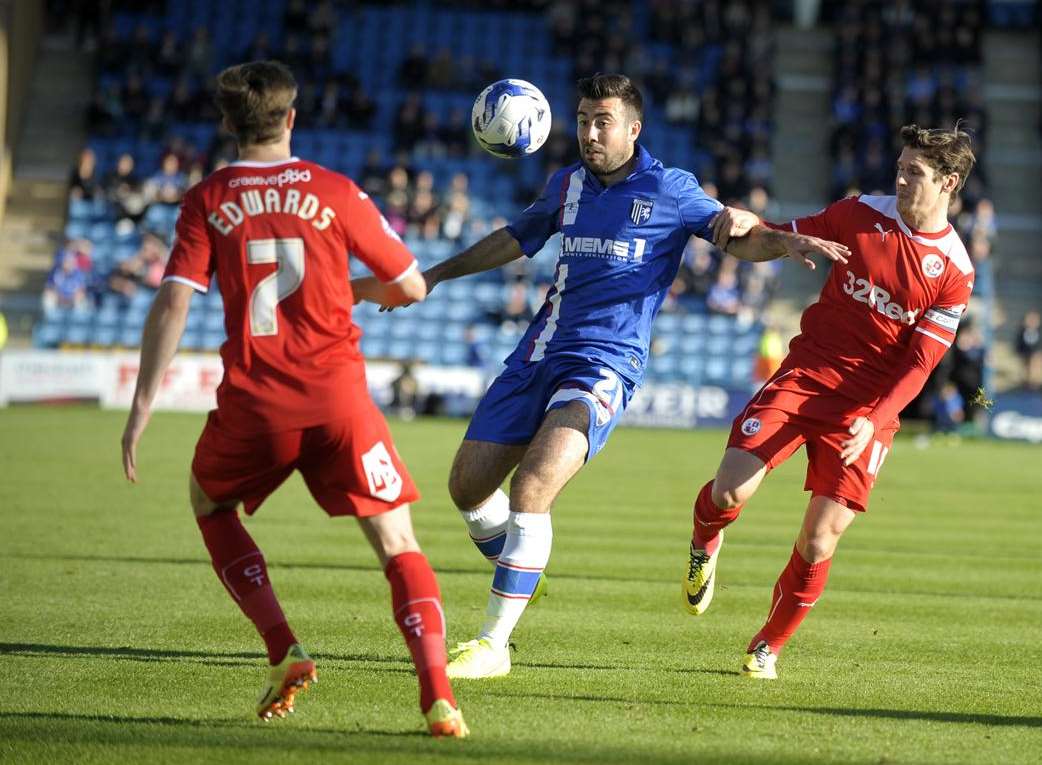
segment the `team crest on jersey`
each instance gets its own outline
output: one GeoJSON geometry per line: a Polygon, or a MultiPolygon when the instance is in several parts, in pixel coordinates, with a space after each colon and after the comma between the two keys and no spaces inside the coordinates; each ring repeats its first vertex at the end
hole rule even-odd
{"type": "Polygon", "coordinates": [[[924,274],[929,278],[936,278],[942,274],[944,270],[944,261],[939,255],[932,253],[924,256],[921,263],[924,274]]]}
{"type": "Polygon", "coordinates": [[[640,225],[648,221],[651,217],[653,206],[653,202],[641,199],[634,199],[631,208],[630,217],[634,224],[640,225]]]}
{"type": "Polygon", "coordinates": [[[401,494],[403,487],[403,482],[384,443],[380,440],[367,452],[362,455],[361,459],[363,469],[366,475],[370,492],[373,497],[389,502],[396,500],[401,494]]]}
{"type": "Polygon", "coordinates": [[[754,417],[750,417],[743,421],[741,425],[741,430],[744,435],[748,436],[752,436],[759,432],[761,428],[761,423],[759,419],[754,417]]]}

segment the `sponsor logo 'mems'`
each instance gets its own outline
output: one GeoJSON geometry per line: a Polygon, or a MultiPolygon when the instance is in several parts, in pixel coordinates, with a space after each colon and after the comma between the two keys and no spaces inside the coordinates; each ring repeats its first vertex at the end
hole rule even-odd
{"type": "Polygon", "coordinates": [[[566,255],[586,255],[600,257],[614,258],[638,261],[642,260],[645,244],[645,239],[634,239],[632,257],[631,254],[630,243],[622,240],[606,239],[594,237],[566,237],[562,241],[562,253],[566,255]]]}

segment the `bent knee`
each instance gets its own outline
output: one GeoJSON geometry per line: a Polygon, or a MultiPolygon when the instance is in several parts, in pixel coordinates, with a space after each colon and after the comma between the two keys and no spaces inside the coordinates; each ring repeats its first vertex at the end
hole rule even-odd
{"type": "Polygon", "coordinates": [[[194,516],[198,518],[210,515],[221,510],[235,510],[238,506],[239,502],[223,503],[218,503],[209,498],[200,486],[194,476],[190,473],[189,488],[189,497],[194,516]]]}
{"type": "Polygon", "coordinates": [[[482,496],[483,492],[475,487],[474,481],[468,479],[463,473],[454,466],[450,474],[448,484],[448,490],[450,497],[459,511],[468,511],[479,507],[488,497],[482,496]]]}
{"type": "Polygon", "coordinates": [[[711,494],[711,499],[716,506],[721,509],[730,509],[738,507],[745,504],[751,497],[755,491],[742,485],[737,486],[724,482],[722,482],[718,479],[714,481],[711,494]]]}
{"type": "Polygon", "coordinates": [[[800,553],[805,560],[812,564],[821,562],[833,558],[838,545],[839,536],[809,536],[801,540],[800,553]]]}

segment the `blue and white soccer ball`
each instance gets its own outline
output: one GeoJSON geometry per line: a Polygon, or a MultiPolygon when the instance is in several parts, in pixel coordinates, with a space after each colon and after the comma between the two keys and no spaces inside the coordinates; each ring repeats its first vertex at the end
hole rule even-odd
{"type": "Polygon", "coordinates": [[[516,79],[505,79],[496,82],[485,88],[477,98],[472,109],[472,127],[477,141],[482,148],[497,157],[514,158],[533,154],[544,144],[549,134],[551,125],[551,111],[547,101],[539,89],[527,81],[516,79]]]}

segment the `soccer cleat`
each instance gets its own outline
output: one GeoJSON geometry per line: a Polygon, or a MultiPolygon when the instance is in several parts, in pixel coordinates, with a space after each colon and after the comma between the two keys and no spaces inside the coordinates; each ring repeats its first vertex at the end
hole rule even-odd
{"type": "Polygon", "coordinates": [[[742,675],[749,678],[770,680],[777,679],[776,663],[777,655],[772,652],[766,641],[761,640],[752,651],[746,654],[741,670],[742,675]]]}
{"type": "Polygon", "coordinates": [[[691,615],[701,615],[707,610],[713,598],[715,586],[715,571],[723,540],[723,535],[720,531],[719,543],[716,550],[712,555],[708,555],[704,550],[695,550],[693,543],[690,550],[689,567],[687,575],[683,583],[682,592],[685,602],[685,608],[691,615]]]}
{"type": "Polygon", "coordinates": [[[444,699],[437,699],[425,715],[428,725],[428,730],[433,737],[440,737],[463,738],[469,736],[470,731],[464,720],[460,709],[453,707],[450,702],[444,699]]]}
{"type": "Polygon", "coordinates": [[[532,606],[548,594],[548,584],[545,572],[540,574],[537,584],[529,600],[528,606],[532,606]]]}
{"type": "Polygon", "coordinates": [[[257,714],[261,719],[268,721],[275,717],[283,718],[294,711],[294,700],[297,693],[307,688],[310,683],[318,681],[314,662],[299,644],[293,644],[289,649],[283,661],[271,667],[269,679],[261,693],[257,707],[257,714]]]}
{"type": "Polygon", "coordinates": [[[483,638],[460,643],[450,653],[451,658],[446,669],[449,679],[479,679],[506,676],[511,670],[509,647],[496,648],[488,639],[483,638]]]}

